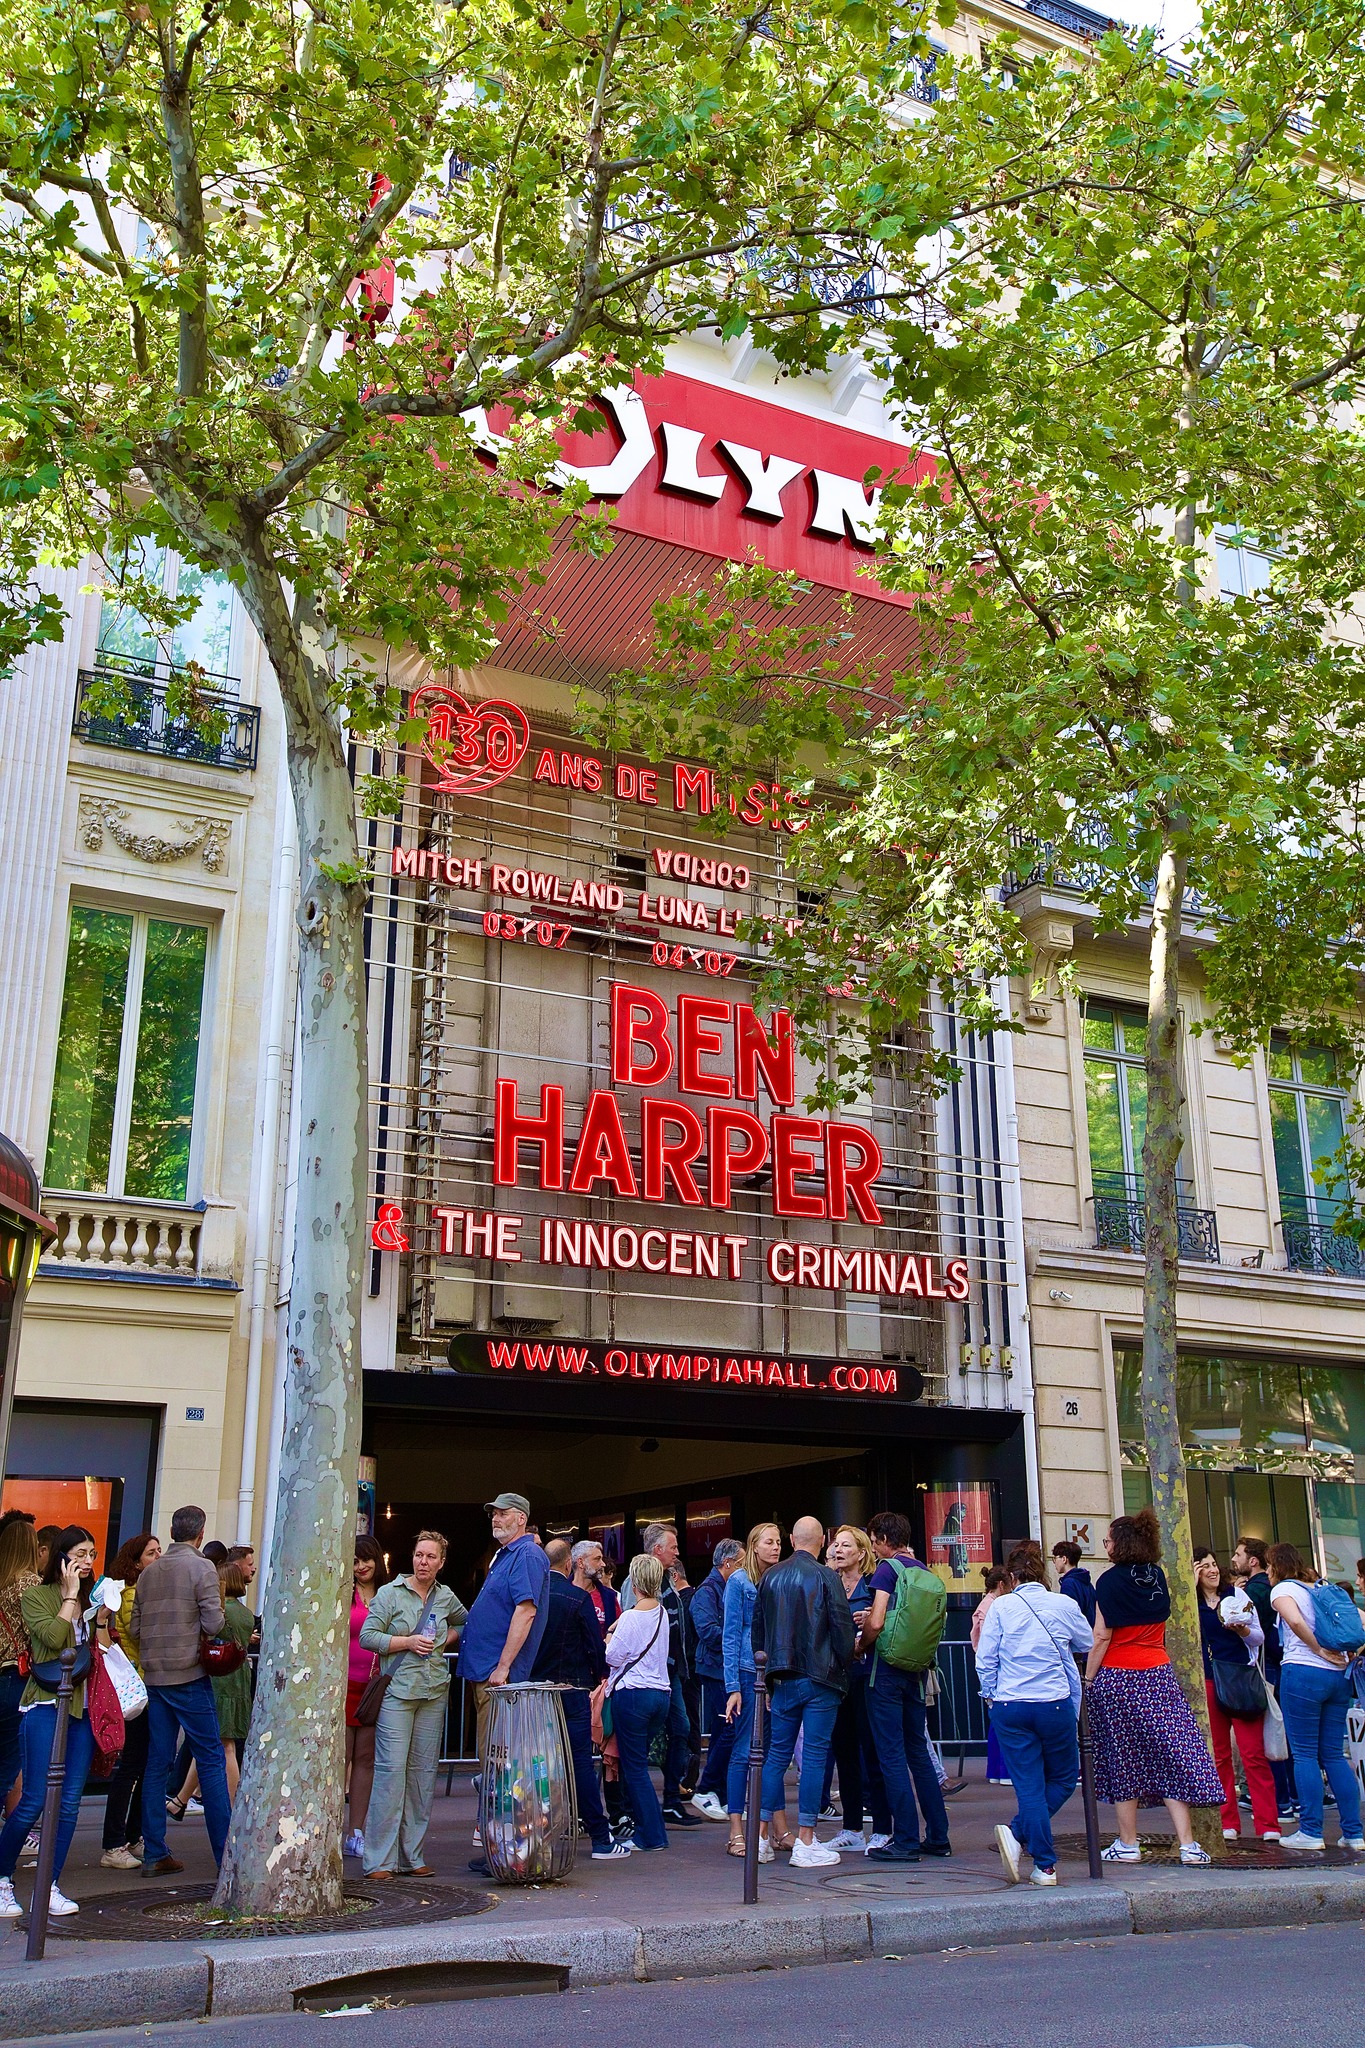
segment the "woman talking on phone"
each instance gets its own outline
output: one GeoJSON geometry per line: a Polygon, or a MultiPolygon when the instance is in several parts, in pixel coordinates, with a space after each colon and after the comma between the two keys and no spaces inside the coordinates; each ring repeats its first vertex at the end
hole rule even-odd
{"type": "MultiPolygon", "coordinates": [[[[91,1639],[84,1617],[96,1555],[96,1542],[88,1530],[74,1525],[63,1529],[52,1543],[40,1583],[23,1591],[20,1604],[32,1668],[20,1703],[23,1793],[0,1835],[0,1918],[17,1918],[23,1910],[15,1896],[13,1878],[25,1837],[41,1815],[57,1722],[58,1663],[63,1650],[75,1646],[80,1676],[72,1690],[49,1909],[56,1918],[75,1914],[79,1907],[60,1892],[59,1881],[76,1827],[81,1798],[93,1757],[94,1742],[86,1709],[86,1683],[79,1650],[91,1639]]],[[[108,1612],[101,1607],[96,1624],[101,1642],[108,1647],[108,1612]]]]}

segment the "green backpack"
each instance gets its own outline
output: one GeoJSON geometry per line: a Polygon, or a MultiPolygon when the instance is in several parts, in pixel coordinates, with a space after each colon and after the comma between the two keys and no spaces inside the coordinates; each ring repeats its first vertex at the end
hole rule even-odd
{"type": "Polygon", "coordinates": [[[896,1669],[921,1674],[933,1666],[946,1620],[946,1585],[940,1577],[923,1567],[892,1558],[896,1573],[896,1587],[889,1603],[886,1618],[876,1644],[871,1682],[875,1686],[877,1660],[883,1660],[896,1669]]]}

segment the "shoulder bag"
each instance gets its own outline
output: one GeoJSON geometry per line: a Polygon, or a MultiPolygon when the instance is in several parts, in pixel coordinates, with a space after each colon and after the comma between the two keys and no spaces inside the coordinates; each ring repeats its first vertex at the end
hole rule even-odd
{"type": "Polygon", "coordinates": [[[1071,1674],[1075,1673],[1079,1679],[1079,1671],[1074,1658],[1068,1659],[1056,1637],[1030,1603],[1023,1596],[1023,1588],[1017,1585],[1013,1590],[1013,1597],[1018,1597],[1034,1625],[1048,1641],[1057,1659],[1067,1686],[1068,1696],[1074,1702],[1074,1695],[1071,1690],[1071,1674]]]}
{"type": "Polygon", "coordinates": [[[103,1652],[98,1645],[94,1645],[85,1703],[91,1733],[97,1750],[102,1756],[112,1759],[122,1750],[126,1739],[125,1718],[113,1681],[105,1667],[103,1652]]]}
{"type": "Polygon", "coordinates": [[[0,1607],[0,1619],[15,1655],[16,1666],[20,1676],[26,1680],[30,1676],[32,1661],[28,1641],[15,1636],[12,1623],[0,1607]]]}
{"type": "MultiPolygon", "coordinates": [[[[416,1654],[410,1650],[403,1653],[388,1673],[377,1670],[367,1682],[357,1701],[354,1718],[357,1726],[370,1727],[377,1723],[386,1693],[404,1657],[416,1654]]],[[[422,1609],[415,1627],[410,1633],[421,1634],[434,1606],[439,1585],[437,1581],[422,1609]]]]}
{"type": "Polygon", "coordinates": [[[639,1653],[605,1681],[601,1705],[601,1723],[604,1740],[608,1739],[614,1731],[610,1704],[612,1695],[622,1679],[648,1655],[657,1642],[666,1614],[661,1601],[659,1616],[650,1640],[639,1653]]]}
{"type": "Polygon", "coordinates": [[[1268,1691],[1257,1661],[1238,1662],[1211,1656],[1209,1660],[1215,1699],[1226,1714],[1237,1720],[1264,1720],[1268,1710],[1268,1691]]]}

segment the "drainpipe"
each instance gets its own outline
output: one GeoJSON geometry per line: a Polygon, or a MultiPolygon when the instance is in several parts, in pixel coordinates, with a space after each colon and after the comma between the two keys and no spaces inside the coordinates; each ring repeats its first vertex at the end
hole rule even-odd
{"type": "Polygon", "coordinates": [[[252,1542],[268,1288],[274,1233],[284,1043],[287,1030],[292,1029],[294,981],[291,958],[294,936],[293,908],[296,890],[296,832],[294,812],[282,745],[279,775],[281,822],[272,910],[273,939],[267,1016],[262,1028],[262,1110],[250,1214],[251,1257],[248,1348],[236,1540],[240,1545],[252,1542]]]}
{"type": "MultiPolygon", "coordinates": [[[[1042,1540],[1039,1466],[1023,1214],[1012,1032],[1002,1030],[993,1034],[999,1049],[999,1079],[1001,1110],[1000,1172],[1005,1235],[1005,1283],[1014,1353],[1014,1377],[1022,1410],[1030,1537],[1042,1540]]],[[[992,999],[998,1014],[1007,1018],[1012,1014],[1009,979],[1001,977],[993,986],[992,999]]]]}

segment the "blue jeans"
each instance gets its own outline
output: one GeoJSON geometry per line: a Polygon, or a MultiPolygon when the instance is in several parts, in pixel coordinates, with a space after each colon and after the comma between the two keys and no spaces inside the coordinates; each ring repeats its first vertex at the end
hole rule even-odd
{"type": "Polygon", "coordinates": [[[18,1711],[18,1705],[27,1684],[15,1664],[0,1670],[0,1807],[19,1774],[20,1765],[22,1717],[18,1711]]]}
{"type": "Polygon", "coordinates": [[[667,1720],[667,1741],[663,1771],[663,1802],[666,1807],[680,1802],[680,1787],[684,1779],[688,1762],[691,1728],[682,1680],[674,1673],[671,1680],[667,1720]]]}
{"type": "Polygon", "coordinates": [[[1347,1672],[1285,1662],[1280,1677],[1280,1702],[1292,1757],[1300,1812],[1300,1826],[1303,1833],[1321,1837],[1323,1826],[1322,1772],[1326,1774],[1338,1804],[1338,1816],[1343,1837],[1361,1836],[1361,1800],[1354,1773],[1345,1755],[1346,1713],[1354,1695],[1347,1672]]]}
{"type": "Polygon", "coordinates": [[[763,1766],[760,1817],[765,1823],[785,1807],[784,1779],[794,1752],[798,1733],[805,1730],[798,1790],[798,1827],[815,1827],[821,1809],[826,1765],[832,1733],[842,1697],[835,1688],[803,1678],[783,1678],[775,1682],[771,1702],[771,1738],[763,1766]]]}
{"type": "Polygon", "coordinates": [[[1050,1820],[1074,1793],[1080,1777],[1077,1711],[1069,1698],[1055,1701],[996,1701],[991,1709],[991,1727],[996,1733],[1016,1795],[1017,1811],[1010,1830],[1041,1869],[1054,1868],[1056,1859],[1050,1820]]]}
{"type": "Polygon", "coordinates": [[[867,1708],[874,1749],[882,1772],[893,1823],[893,1849],[913,1849],[919,1847],[919,1814],[915,1796],[924,1815],[927,1841],[946,1844],[949,1838],[947,1810],[929,1752],[922,1676],[894,1668],[878,1659],[868,1683],[867,1708]]]}
{"type": "Polygon", "coordinates": [[[198,1769],[207,1830],[216,1864],[221,1864],[231,1813],[223,1750],[212,1684],[208,1676],[175,1687],[148,1686],[148,1757],[144,1775],[142,1808],[144,1865],[154,1864],[169,1855],[166,1839],[166,1790],[178,1732],[182,1727],[198,1769]]]}
{"type": "Polygon", "coordinates": [[[735,1721],[731,1725],[733,1730],[732,1741],[727,1767],[727,1810],[732,1815],[742,1814],[746,1803],[748,1771],[754,1712],[755,1675],[753,1670],[741,1670],[739,1675],[741,1705],[735,1721]]]}
{"type": "MultiPolygon", "coordinates": [[[[47,1774],[56,1732],[56,1704],[34,1706],[21,1717],[21,1761],[24,1787],[19,1801],[0,1835],[0,1878],[12,1880],[26,1835],[37,1823],[44,1807],[47,1774]]],[[[52,1880],[58,1883],[73,1838],[94,1750],[88,1715],[69,1718],[52,1880]]]]}
{"type": "Polygon", "coordinates": [[[560,1696],[566,1722],[579,1818],[586,1825],[594,1849],[603,1849],[612,1845],[610,1827],[602,1805],[591,1735],[591,1702],[587,1692],[579,1690],[566,1690],[560,1696]]]}
{"type": "Polygon", "coordinates": [[[736,1734],[736,1725],[724,1719],[727,1696],[722,1679],[707,1677],[701,1680],[704,1718],[709,1737],[706,1764],[696,1788],[698,1794],[707,1793],[721,1794],[728,1788],[728,1765],[736,1734]]]}
{"type": "Polygon", "coordinates": [[[617,1688],[611,1695],[612,1724],[616,1737],[623,1781],[635,1821],[635,1844],[642,1849],[665,1848],[667,1840],[661,1805],[649,1772],[649,1751],[652,1743],[668,1724],[671,1694],[661,1689],[617,1688]]]}

